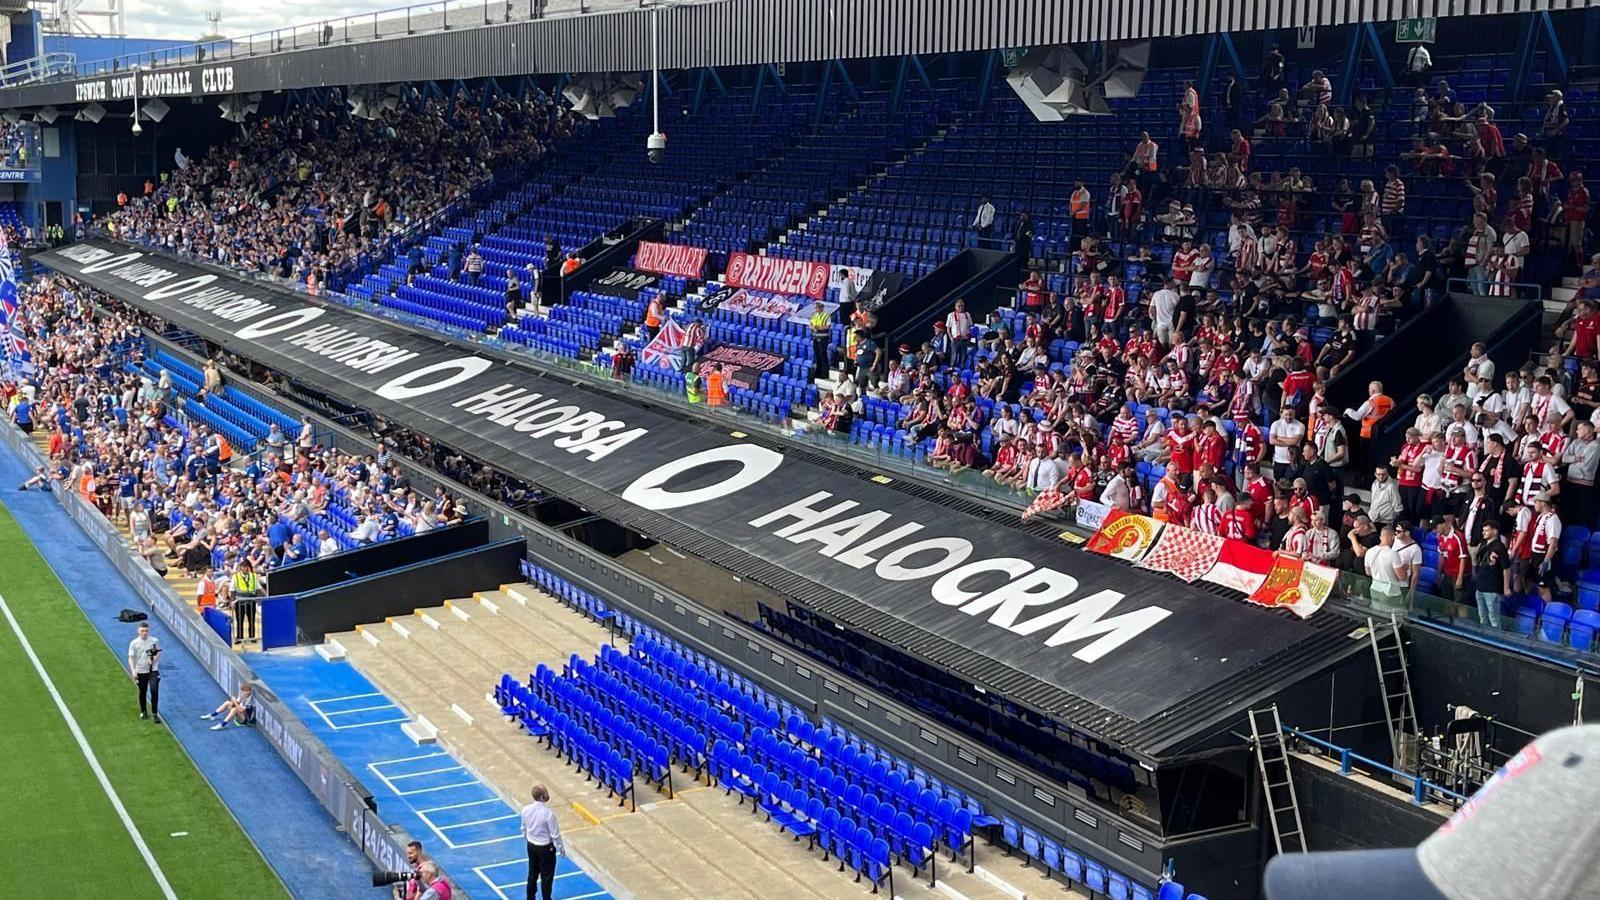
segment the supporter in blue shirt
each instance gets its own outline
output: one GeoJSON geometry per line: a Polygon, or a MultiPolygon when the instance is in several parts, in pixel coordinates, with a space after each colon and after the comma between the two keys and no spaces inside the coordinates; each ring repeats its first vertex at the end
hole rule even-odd
{"type": "Polygon", "coordinates": [[[282,564],[288,565],[300,562],[309,557],[309,551],[303,541],[301,533],[294,532],[288,543],[283,546],[281,558],[282,564]]]}
{"type": "Polygon", "coordinates": [[[28,434],[32,434],[34,430],[33,406],[24,395],[13,409],[12,416],[13,422],[23,431],[28,434]]]}
{"type": "Polygon", "coordinates": [[[270,546],[274,555],[281,556],[285,545],[289,543],[292,530],[283,520],[279,519],[271,524],[267,530],[267,535],[270,546]]]}

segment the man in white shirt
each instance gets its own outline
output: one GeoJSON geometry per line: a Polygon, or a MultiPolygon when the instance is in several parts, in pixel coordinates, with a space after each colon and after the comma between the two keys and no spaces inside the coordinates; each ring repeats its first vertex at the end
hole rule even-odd
{"type": "Polygon", "coordinates": [[[1169,278],[1161,288],[1152,295],[1150,305],[1155,337],[1161,346],[1169,348],[1172,344],[1172,332],[1175,320],[1175,312],[1180,300],[1177,289],[1178,281],[1169,278]]]}
{"type": "Polygon", "coordinates": [[[989,239],[993,234],[996,211],[987,195],[980,197],[980,202],[972,225],[979,239],[989,239]]]}
{"type": "Polygon", "coordinates": [[[532,802],[522,808],[520,812],[523,834],[527,846],[528,866],[526,893],[529,900],[533,900],[537,884],[544,900],[552,900],[557,857],[564,854],[564,847],[556,814],[548,807],[549,793],[543,785],[535,785],[531,792],[532,802]]]}
{"type": "Polygon", "coordinates": [[[351,539],[357,543],[363,545],[375,542],[381,531],[381,519],[376,513],[369,513],[350,534],[351,539]]]}
{"type": "MultiPolygon", "coordinates": [[[[1487,356],[1486,347],[1483,342],[1475,342],[1470,349],[1469,359],[1463,369],[1463,376],[1468,382],[1479,379],[1486,378],[1492,379],[1495,373],[1495,365],[1492,359],[1487,356]]],[[[1444,405],[1442,401],[1440,405],[1444,405]]]]}
{"type": "Polygon", "coordinates": [[[341,548],[326,529],[319,531],[317,558],[327,558],[340,552],[341,548]]]}
{"type": "Polygon", "coordinates": [[[1412,537],[1410,530],[1411,522],[1401,521],[1394,526],[1394,578],[1406,591],[1414,593],[1418,578],[1422,565],[1422,556],[1420,547],[1412,537]]]}
{"type": "Polygon", "coordinates": [[[1297,415],[1293,407],[1285,406],[1281,412],[1280,418],[1272,424],[1269,430],[1269,442],[1273,447],[1273,462],[1274,478],[1281,479],[1286,477],[1299,455],[1299,446],[1303,442],[1306,432],[1305,425],[1297,420],[1297,415]]]}
{"type": "Polygon", "coordinates": [[[159,713],[159,686],[160,682],[159,663],[160,649],[158,639],[151,635],[148,622],[141,622],[137,629],[137,634],[128,647],[127,658],[130,674],[137,683],[139,697],[140,719],[152,717],[156,724],[162,723],[159,713]]]}
{"type": "Polygon", "coordinates": [[[1531,243],[1527,232],[1521,228],[1515,219],[1508,216],[1506,220],[1506,227],[1501,239],[1505,258],[1504,265],[1509,274],[1509,281],[1516,282],[1521,280],[1520,274],[1531,248],[1531,243]]]}
{"type": "Polygon", "coordinates": [[[1099,502],[1114,509],[1128,510],[1131,499],[1129,480],[1134,470],[1132,466],[1124,463],[1107,483],[1099,497],[1099,502]]]}
{"type": "Polygon", "coordinates": [[[1396,604],[1405,588],[1396,575],[1395,528],[1389,524],[1381,528],[1378,544],[1367,551],[1363,558],[1363,563],[1366,573],[1371,579],[1370,597],[1377,604],[1396,604]]]}
{"type": "Polygon", "coordinates": [[[1025,482],[1025,487],[1031,492],[1036,494],[1055,488],[1061,480],[1062,471],[1056,460],[1046,455],[1045,447],[1041,445],[1035,448],[1035,455],[1028,465],[1025,482]]]}
{"type": "Polygon", "coordinates": [[[1375,470],[1371,491],[1370,516],[1373,522],[1383,525],[1392,525],[1399,516],[1403,506],[1396,481],[1392,478],[1387,466],[1378,466],[1375,470]]]}

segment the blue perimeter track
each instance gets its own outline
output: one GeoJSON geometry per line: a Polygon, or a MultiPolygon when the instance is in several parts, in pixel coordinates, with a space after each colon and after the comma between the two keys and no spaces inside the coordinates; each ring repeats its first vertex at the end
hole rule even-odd
{"type": "MultiPolygon", "coordinates": [[[[273,691],[376,797],[380,814],[387,823],[403,826],[452,877],[473,896],[512,900],[525,896],[527,856],[517,809],[438,745],[418,745],[400,729],[410,718],[348,662],[323,660],[310,647],[245,654],[246,661],[273,691]]],[[[610,895],[568,857],[560,857],[554,887],[554,900],[609,900],[610,895]]]]}
{"type": "MultiPolygon", "coordinates": [[[[371,887],[371,865],[354,843],[336,828],[331,818],[261,734],[251,728],[233,728],[214,734],[199,716],[216,708],[226,696],[181,643],[172,636],[157,617],[150,617],[151,630],[163,645],[162,673],[164,721],[292,894],[304,900],[344,900],[387,897],[371,887]]],[[[123,608],[145,609],[145,603],[48,491],[19,492],[14,488],[32,474],[11,449],[0,442],[0,501],[14,516],[115,655],[126,645],[131,627],[115,619],[123,608]]],[[[136,700],[130,687],[127,701],[131,711],[136,700]]]]}

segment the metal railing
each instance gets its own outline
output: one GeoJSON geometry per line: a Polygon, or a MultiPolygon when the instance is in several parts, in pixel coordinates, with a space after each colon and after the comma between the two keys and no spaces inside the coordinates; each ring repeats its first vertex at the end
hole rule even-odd
{"type": "Polygon", "coordinates": [[[62,77],[73,77],[76,71],[76,54],[64,52],[51,52],[8,64],[0,68],[0,86],[10,87],[62,77]]]}
{"type": "Polygon", "coordinates": [[[1283,732],[1292,738],[1320,748],[1339,760],[1339,775],[1348,776],[1359,766],[1366,775],[1382,775],[1410,784],[1411,803],[1421,806],[1433,801],[1447,804],[1453,809],[1457,808],[1468,799],[1465,795],[1427,780],[1424,776],[1404,772],[1358,753],[1347,747],[1337,745],[1284,724],[1283,732]]]}
{"type": "MultiPolygon", "coordinates": [[[[626,11],[651,6],[650,0],[440,0],[337,18],[322,19],[237,37],[198,41],[187,45],[89,61],[30,80],[50,80],[125,72],[137,67],[145,69],[245,58],[345,44],[544,19],[626,11]]],[[[713,0],[686,0],[693,3],[713,0]]]]}

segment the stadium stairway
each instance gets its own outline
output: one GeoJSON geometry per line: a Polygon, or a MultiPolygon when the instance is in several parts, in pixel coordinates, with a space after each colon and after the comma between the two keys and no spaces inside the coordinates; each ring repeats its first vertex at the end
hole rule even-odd
{"type": "MultiPolygon", "coordinates": [[[[541,662],[558,668],[575,653],[586,658],[613,637],[602,627],[533,586],[512,585],[330,638],[353,663],[397,703],[439,727],[439,740],[506,797],[520,804],[534,782],[548,786],[574,856],[605,882],[635,896],[759,898],[769,885],[784,884],[786,898],[854,898],[868,889],[837,870],[837,864],[752,814],[751,809],[675,768],[673,798],[640,780],[636,787],[637,811],[631,812],[540,743],[503,718],[482,689],[506,672],[528,672],[541,662]]],[[[896,897],[1000,898],[1084,896],[984,844],[978,851],[978,875],[940,858],[937,889],[914,877],[907,866],[896,866],[894,885],[896,897]]]]}

